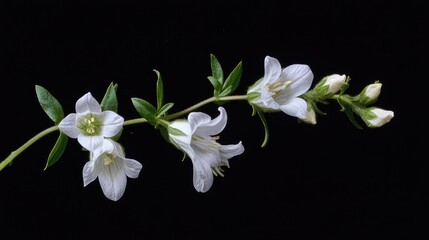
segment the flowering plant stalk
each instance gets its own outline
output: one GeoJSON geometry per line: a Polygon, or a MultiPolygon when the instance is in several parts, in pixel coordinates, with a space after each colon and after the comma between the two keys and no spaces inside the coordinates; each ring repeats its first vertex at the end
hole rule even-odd
{"type": "Polygon", "coordinates": [[[242,62],[238,63],[234,69],[226,76],[217,58],[211,53],[210,58],[211,74],[208,78],[214,89],[212,96],[183,110],[172,113],[174,102],[164,102],[164,85],[160,72],[154,69],[157,76],[156,89],[156,103],[154,104],[141,98],[130,98],[140,118],[126,120],[117,113],[118,108],[117,91],[119,86],[113,82],[109,85],[100,103],[88,92],[77,100],[75,107],[76,112],[65,116],[61,104],[48,90],[39,85],[35,86],[37,98],[42,108],[54,124],[34,136],[0,162],[0,171],[11,164],[13,160],[34,143],[49,134],[58,131],[58,138],[48,157],[44,170],[55,164],[62,156],[70,138],[77,140],[84,150],[89,152],[89,159],[84,165],[82,172],[84,187],[97,178],[105,196],[112,201],[118,201],[124,194],[128,178],[138,178],[143,165],[140,161],[126,157],[124,147],[119,143],[123,127],[135,124],[150,124],[163,135],[166,142],[174,146],[193,162],[193,182],[196,192],[206,192],[211,188],[215,176],[224,176],[224,168],[229,166],[229,159],[242,154],[245,150],[241,140],[231,144],[221,144],[219,136],[227,124],[227,109],[223,106],[232,101],[245,101],[252,107],[252,116],[259,116],[265,131],[261,147],[268,143],[269,131],[265,115],[274,112],[282,112],[306,124],[317,125],[317,115],[326,115],[319,107],[320,104],[328,104],[331,100],[337,102],[350,121],[358,128],[363,128],[359,122],[359,118],[368,128],[378,128],[391,121],[395,112],[374,106],[380,94],[382,84],[378,81],[368,85],[357,95],[346,94],[351,78],[344,74],[332,74],[323,78],[312,87],[314,75],[308,65],[294,64],[283,68],[276,58],[266,56],[264,62],[264,75],[247,88],[247,92],[240,95],[232,95],[240,84],[242,73],[242,62]],[[219,115],[214,118],[202,112],[196,112],[201,107],[210,103],[218,104],[219,115]]]}

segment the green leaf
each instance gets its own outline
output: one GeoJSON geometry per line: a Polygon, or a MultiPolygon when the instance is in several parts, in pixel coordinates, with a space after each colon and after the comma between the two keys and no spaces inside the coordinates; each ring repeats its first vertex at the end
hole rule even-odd
{"type": "Polygon", "coordinates": [[[164,94],[163,83],[160,72],[154,69],[154,70],[157,75],[156,93],[157,99],[157,110],[159,111],[163,105],[164,98],[164,94]]]}
{"type": "Polygon", "coordinates": [[[265,147],[268,142],[269,135],[269,131],[267,122],[263,112],[260,108],[254,105],[251,105],[253,109],[252,116],[254,116],[256,112],[257,113],[263,124],[265,133],[264,136],[264,140],[262,144],[261,143],[261,147],[265,147]]]}
{"type": "Polygon", "coordinates": [[[108,87],[100,105],[103,111],[108,110],[112,110],[110,111],[117,112],[118,110],[118,102],[116,93],[117,91],[118,85],[116,84],[111,83],[108,87]]]}
{"type": "Polygon", "coordinates": [[[168,103],[166,104],[160,108],[157,112],[157,117],[159,117],[165,115],[167,111],[173,107],[174,103],[168,103]]]}
{"type": "Polygon", "coordinates": [[[218,81],[222,86],[223,82],[223,78],[224,80],[223,72],[222,68],[219,62],[215,56],[216,55],[210,54],[211,64],[212,75],[214,79],[218,81]]]}
{"type": "Polygon", "coordinates": [[[340,98],[338,98],[338,101],[339,105],[343,108],[339,111],[345,112],[350,121],[354,124],[354,126],[358,128],[359,129],[363,129],[358,123],[354,116],[354,111],[352,107],[345,101],[344,101],[340,98]]]}
{"type": "MultiPolygon", "coordinates": [[[[225,81],[225,82],[222,87],[223,90],[221,94],[224,93],[225,93],[228,95],[232,93],[238,87],[242,74],[242,62],[241,60],[238,64],[229,75],[225,81]],[[228,88],[228,91],[224,91],[227,90],[228,88]]],[[[222,95],[225,96],[227,95],[222,95]]]]}
{"type": "Polygon", "coordinates": [[[68,138],[64,133],[60,132],[59,136],[55,144],[48,157],[48,159],[44,169],[45,170],[49,167],[56,163],[60,158],[63,154],[65,150],[66,146],[68,142],[68,138]]]}
{"type": "Polygon", "coordinates": [[[220,91],[222,86],[213,76],[208,76],[210,77],[207,77],[211,83],[213,85],[214,89],[215,96],[217,96],[220,91]]]}
{"type": "Polygon", "coordinates": [[[50,94],[50,92],[43,87],[36,84],[35,88],[38,100],[41,106],[46,113],[56,125],[64,118],[64,114],[62,106],[54,96],[50,94]]]}
{"type": "Polygon", "coordinates": [[[156,126],[157,123],[156,118],[156,114],[157,110],[156,109],[153,105],[146,101],[140,98],[131,98],[132,102],[138,113],[139,113],[141,117],[145,118],[149,123],[155,126],[156,126]]]}

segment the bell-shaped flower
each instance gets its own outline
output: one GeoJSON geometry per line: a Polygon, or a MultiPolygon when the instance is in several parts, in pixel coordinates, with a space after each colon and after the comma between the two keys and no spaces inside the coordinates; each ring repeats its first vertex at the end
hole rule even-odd
{"type": "Polygon", "coordinates": [[[264,63],[265,70],[263,78],[248,89],[247,94],[249,96],[258,96],[256,97],[250,97],[249,102],[256,105],[266,111],[282,111],[288,115],[304,119],[307,114],[307,102],[299,97],[309,90],[311,86],[314,77],[312,72],[308,65],[298,64],[294,64],[282,69],[282,68],[278,60],[270,56],[266,56],[264,63]]]}
{"type": "Polygon", "coordinates": [[[362,119],[367,125],[369,127],[373,128],[380,127],[391,121],[391,120],[394,116],[394,112],[389,110],[385,110],[380,108],[374,107],[369,107],[371,108],[366,108],[359,114],[362,119]]]}
{"type": "Polygon", "coordinates": [[[76,112],[68,115],[58,124],[59,130],[71,138],[77,138],[78,142],[86,149],[90,151],[94,150],[102,144],[104,137],[108,138],[113,137],[121,131],[124,121],[123,117],[112,111],[102,111],[101,106],[89,91],[77,101],[75,106],[76,112]]]}
{"type": "Polygon", "coordinates": [[[84,186],[86,186],[98,177],[100,185],[105,196],[109,199],[115,201],[119,200],[123,195],[125,191],[127,183],[127,177],[132,178],[137,178],[142,168],[142,164],[133,159],[126,158],[122,146],[118,143],[110,139],[104,139],[102,145],[91,153],[91,159],[85,165],[83,169],[83,178],[84,186]]]}
{"type": "Polygon", "coordinates": [[[169,124],[168,131],[171,142],[187,154],[192,161],[193,165],[193,185],[198,192],[207,192],[211,187],[213,183],[213,175],[223,175],[221,166],[229,166],[229,159],[244,152],[244,148],[240,140],[239,144],[226,145],[222,145],[217,142],[219,138],[217,135],[223,130],[227,122],[227,115],[224,107],[219,107],[219,116],[213,119],[207,114],[199,112],[193,112],[189,114],[187,120],[177,120],[169,124]]]}

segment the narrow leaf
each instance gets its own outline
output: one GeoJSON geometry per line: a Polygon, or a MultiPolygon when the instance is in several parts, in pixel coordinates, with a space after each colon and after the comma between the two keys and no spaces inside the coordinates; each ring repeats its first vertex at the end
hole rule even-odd
{"type": "Polygon", "coordinates": [[[36,84],[35,88],[38,100],[41,106],[46,113],[56,125],[64,118],[64,114],[62,106],[54,96],[50,94],[50,92],[43,87],[36,84]]]}
{"type": "Polygon", "coordinates": [[[132,102],[137,111],[140,115],[140,116],[144,118],[150,123],[153,125],[156,125],[156,109],[153,105],[146,101],[142,99],[138,98],[131,98],[132,102]]]}
{"type": "Polygon", "coordinates": [[[167,111],[173,107],[174,103],[168,103],[164,105],[164,107],[163,105],[159,111],[158,109],[157,116],[158,117],[165,115],[167,111]]]}
{"type": "Polygon", "coordinates": [[[63,154],[65,150],[66,146],[68,142],[68,137],[64,134],[61,131],[55,144],[48,157],[48,159],[46,165],[44,169],[45,170],[49,167],[56,163],[60,158],[63,154]]]}
{"type": "Polygon", "coordinates": [[[212,75],[214,79],[218,81],[222,86],[223,82],[223,78],[224,80],[223,72],[222,68],[219,62],[216,57],[212,54],[210,54],[211,65],[212,75]]]}
{"type": "Polygon", "coordinates": [[[339,111],[345,112],[350,121],[354,124],[353,125],[359,129],[363,129],[363,127],[359,125],[359,124],[354,116],[354,112],[352,108],[344,101],[340,98],[338,98],[338,101],[339,105],[343,108],[339,111]]]}
{"type": "Polygon", "coordinates": [[[103,111],[108,110],[112,110],[110,111],[117,112],[118,110],[118,102],[116,93],[117,91],[118,85],[116,84],[111,83],[108,87],[100,105],[103,111]]]}
{"type": "MultiPolygon", "coordinates": [[[[230,90],[228,94],[231,94],[238,86],[241,79],[242,73],[242,62],[241,60],[238,64],[229,75],[223,85],[222,89],[224,90],[228,88],[230,88],[230,90]]],[[[222,92],[224,92],[223,90],[222,92]]],[[[226,96],[225,94],[224,96],[226,96]]]]}
{"type": "Polygon", "coordinates": [[[154,69],[154,70],[157,75],[156,93],[157,99],[157,110],[159,111],[162,106],[163,106],[164,96],[163,82],[161,76],[160,72],[154,69]]]}
{"type": "Polygon", "coordinates": [[[267,122],[263,112],[260,108],[254,105],[251,105],[253,110],[252,115],[253,116],[257,113],[263,124],[265,133],[264,136],[264,140],[262,144],[261,143],[261,147],[265,147],[268,142],[269,135],[269,131],[267,122]]]}

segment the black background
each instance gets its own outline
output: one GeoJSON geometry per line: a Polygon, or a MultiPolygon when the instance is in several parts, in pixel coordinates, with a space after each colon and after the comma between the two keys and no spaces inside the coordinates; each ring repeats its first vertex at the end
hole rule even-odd
{"type": "MultiPolygon", "coordinates": [[[[283,67],[296,63],[309,64],[315,76],[314,83],[327,74],[337,73],[351,75],[349,94],[357,94],[365,86],[379,79],[384,86],[376,106],[395,111],[395,116],[389,124],[377,129],[356,129],[335,102],[321,107],[328,115],[319,117],[317,126],[300,124],[293,118],[281,113],[266,114],[271,134],[267,147],[261,148],[264,127],[245,101],[227,103],[228,123],[219,140],[223,145],[243,141],[246,150],[242,155],[232,158],[223,178],[217,177],[210,191],[204,194],[196,192],[192,184],[192,166],[189,158],[182,162],[182,154],[169,144],[149,125],[126,126],[120,141],[125,147],[128,156],[144,164],[138,179],[129,179],[125,195],[116,203],[105,198],[97,180],[83,188],[81,173],[87,157],[75,140],[70,140],[63,157],[50,169],[43,171],[48,154],[56,139],[58,133],[51,134],[35,143],[0,173],[0,232],[3,239],[87,239],[94,237],[112,239],[214,239],[231,238],[254,239],[407,239],[421,233],[427,228],[428,175],[429,167],[424,150],[427,126],[423,124],[424,94],[419,94],[427,77],[423,70],[423,29],[428,29],[423,20],[423,5],[406,1],[259,1],[221,3],[217,1],[172,3],[157,1],[134,5],[130,4],[70,5],[65,3],[29,5],[5,5],[0,8],[1,58],[2,159],[38,132],[53,125],[38,103],[34,89],[36,84],[47,88],[61,103],[66,114],[73,112],[75,101],[89,90],[100,102],[109,83],[118,83],[119,112],[126,120],[138,117],[129,98],[139,97],[155,103],[156,76],[152,69],[160,70],[165,86],[165,100],[176,103],[171,112],[176,112],[211,96],[213,90],[207,78],[210,74],[209,54],[214,53],[227,73],[243,60],[243,77],[236,93],[243,94],[247,88],[263,75],[263,59],[267,55],[277,58],[283,67]]],[[[217,105],[209,104],[200,109],[214,117],[218,114],[217,105]]]]}

